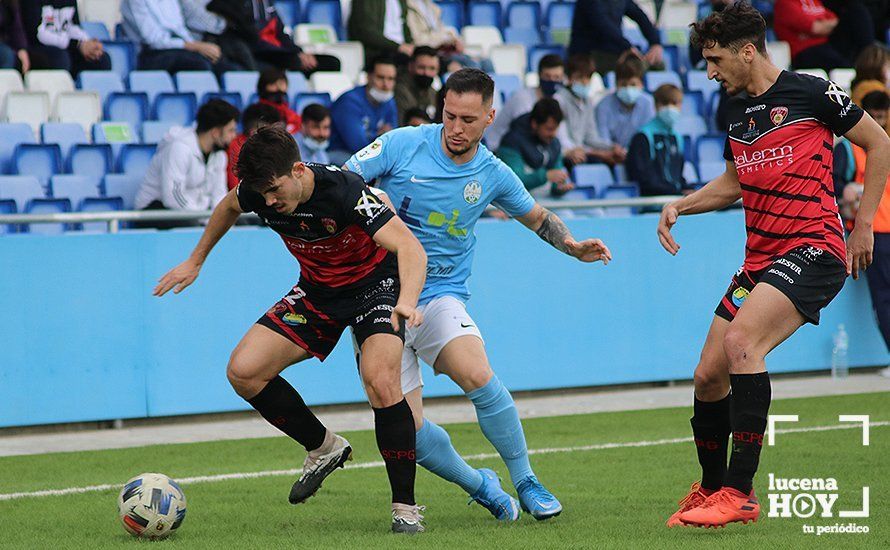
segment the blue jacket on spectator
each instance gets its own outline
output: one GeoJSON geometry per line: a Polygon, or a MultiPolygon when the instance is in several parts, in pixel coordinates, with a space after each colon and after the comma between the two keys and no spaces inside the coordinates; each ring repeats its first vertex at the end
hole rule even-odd
{"type": "Polygon", "coordinates": [[[331,108],[332,132],[330,150],[348,151],[354,153],[374,141],[378,136],[382,127],[388,125],[392,128],[398,127],[398,119],[396,103],[394,99],[376,105],[372,104],[367,95],[366,86],[360,86],[349,91],[340,96],[331,108]]]}
{"type": "Polygon", "coordinates": [[[601,138],[623,147],[627,148],[633,135],[646,123],[655,116],[655,105],[652,96],[646,93],[641,94],[635,103],[630,108],[620,101],[614,92],[601,100],[595,110],[597,129],[601,138]]]}
{"type": "Polygon", "coordinates": [[[633,0],[577,0],[574,13],[568,55],[598,51],[620,53],[629,49],[633,46],[622,34],[622,19],[625,15],[636,22],[644,36],[650,45],[660,44],[660,35],[648,17],[633,0]]]}
{"type": "Polygon", "coordinates": [[[684,144],[682,136],[673,128],[666,125],[661,119],[656,117],[645,125],[633,136],[625,163],[628,179],[638,182],[642,196],[675,195],[689,188],[683,176],[684,156],[684,144]]]}

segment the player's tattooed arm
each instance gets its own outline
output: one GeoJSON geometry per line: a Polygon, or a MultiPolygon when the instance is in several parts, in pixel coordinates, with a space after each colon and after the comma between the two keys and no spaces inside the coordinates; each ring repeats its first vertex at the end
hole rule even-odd
{"type": "Polygon", "coordinates": [[[516,218],[524,225],[535,232],[543,240],[558,250],[583,262],[593,262],[602,260],[605,265],[612,259],[611,253],[601,239],[587,239],[580,242],[575,240],[565,223],[554,213],[536,204],[527,215],[516,218]]]}
{"type": "Polygon", "coordinates": [[[550,244],[555,248],[567,254],[571,254],[566,244],[566,240],[571,237],[571,233],[563,221],[556,215],[547,209],[543,209],[544,216],[540,226],[535,232],[541,239],[550,244]]]}

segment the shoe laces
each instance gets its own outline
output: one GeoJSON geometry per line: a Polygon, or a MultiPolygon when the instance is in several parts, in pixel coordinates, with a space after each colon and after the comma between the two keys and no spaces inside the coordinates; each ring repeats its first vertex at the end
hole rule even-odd
{"type": "Polygon", "coordinates": [[[421,522],[424,518],[421,512],[425,511],[426,507],[422,505],[410,505],[399,503],[393,503],[392,516],[394,520],[400,520],[406,523],[413,525],[421,522]]]}
{"type": "Polygon", "coordinates": [[[521,493],[528,492],[534,500],[541,501],[551,500],[553,497],[534,476],[530,476],[521,481],[518,485],[517,490],[521,493]]]}
{"type": "Polygon", "coordinates": [[[703,508],[708,508],[720,505],[721,504],[732,504],[734,501],[734,497],[727,491],[721,489],[708,497],[705,500],[700,507],[703,508]]]}
{"type": "Polygon", "coordinates": [[[322,462],[321,456],[314,456],[310,453],[305,459],[303,465],[303,471],[299,481],[303,481],[307,476],[315,472],[320,466],[322,462]]]}
{"type": "Polygon", "coordinates": [[[689,493],[682,499],[678,503],[681,509],[684,509],[688,506],[695,504],[696,497],[700,495],[700,491],[701,487],[699,482],[696,482],[691,485],[689,493]]]}

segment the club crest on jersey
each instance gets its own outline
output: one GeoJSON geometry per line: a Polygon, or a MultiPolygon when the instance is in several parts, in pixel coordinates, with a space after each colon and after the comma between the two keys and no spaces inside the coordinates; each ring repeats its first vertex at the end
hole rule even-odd
{"type": "Polygon", "coordinates": [[[829,86],[825,93],[825,95],[829,97],[830,100],[838,104],[838,105],[843,106],[845,102],[849,100],[849,97],[845,91],[839,86],[833,82],[829,82],[829,86]]]}
{"type": "Polygon", "coordinates": [[[382,151],[383,147],[383,143],[379,138],[359,151],[356,155],[357,160],[362,161],[374,158],[380,155],[382,151]]]}
{"type": "Polygon", "coordinates": [[[305,316],[301,314],[291,313],[287,313],[281,318],[285,323],[289,325],[294,326],[301,324],[306,324],[307,320],[305,316]]]}
{"type": "Polygon", "coordinates": [[[330,234],[334,234],[337,229],[337,225],[335,220],[331,218],[322,218],[321,221],[323,226],[330,234]]]}
{"type": "Polygon", "coordinates": [[[482,191],[482,187],[480,182],[476,180],[471,180],[465,185],[463,192],[463,197],[465,201],[469,204],[474,204],[479,201],[482,191]]]}
{"type": "Polygon", "coordinates": [[[785,120],[788,114],[788,107],[775,107],[770,112],[770,118],[774,125],[778,126],[785,120]]]}
{"type": "Polygon", "coordinates": [[[372,193],[363,190],[361,195],[354,209],[356,211],[363,216],[369,218],[373,219],[382,211],[387,207],[372,193]]]}

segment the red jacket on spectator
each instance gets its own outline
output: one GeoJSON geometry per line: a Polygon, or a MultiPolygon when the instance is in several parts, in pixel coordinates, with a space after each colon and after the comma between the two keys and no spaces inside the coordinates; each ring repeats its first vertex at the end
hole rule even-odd
{"type": "Polygon", "coordinates": [[[828,36],[819,36],[812,34],[813,23],[818,20],[837,19],[835,14],[823,6],[821,0],[776,0],[774,8],[774,31],[778,39],[789,43],[792,58],[805,49],[822,44],[828,41],[828,36]]]}
{"type": "Polygon", "coordinates": [[[239,180],[234,171],[242,148],[248,137],[246,134],[239,134],[229,145],[227,151],[228,162],[227,169],[227,185],[229,190],[233,189],[238,185],[239,180]]]}
{"type": "Polygon", "coordinates": [[[299,114],[294,111],[285,103],[278,103],[266,100],[261,98],[259,102],[276,108],[280,113],[282,117],[286,122],[286,128],[289,133],[293,135],[300,131],[301,127],[301,118],[299,114]]]}

